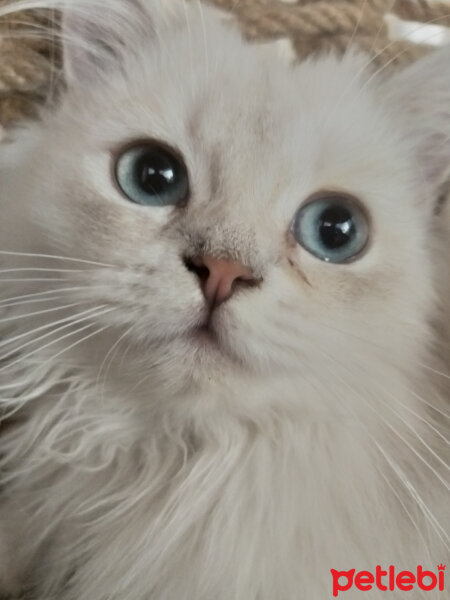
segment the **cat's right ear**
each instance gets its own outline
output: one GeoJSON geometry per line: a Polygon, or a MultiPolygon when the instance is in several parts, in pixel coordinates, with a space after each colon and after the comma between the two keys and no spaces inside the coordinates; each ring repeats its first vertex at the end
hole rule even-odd
{"type": "Polygon", "coordinates": [[[388,80],[384,88],[384,100],[395,113],[397,120],[403,127],[404,137],[408,142],[417,161],[417,170],[421,180],[428,184],[433,194],[437,194],[450,176],[450,44],[438,50],[433,51],[388,80]]]}
{"type": "Polygon", "coordinates": [[[62,25],[61,31],[65,77],[67,84],[89,84],[107,76],[110,72],[124,67],[126,56],[139,45],[139,40],[146,41],[160,38],[163,28],[168,26],[177,14],[183,3],[171,0],[101,0],[61,0],[62,25]]]}

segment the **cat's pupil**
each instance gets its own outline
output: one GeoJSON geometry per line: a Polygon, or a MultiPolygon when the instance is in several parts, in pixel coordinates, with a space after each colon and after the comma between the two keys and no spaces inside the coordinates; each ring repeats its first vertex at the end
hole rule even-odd
{"type": "Polygon", "coordinates": [[[314,256],[329,263],[341,264],[358,256],[366,245],[369,239],[369,224],[363,209],[358,200],[351,196],[334,194],[325,195],[317,196],[302,206],[296,214],[291,229],[292,234],[297,242],[314,256]]]}
{"type": "Polygon", "coordinates": [[[335,205],[325,209],[320,216],[319,233],[321,240],[324,246],[329,249],[338,249],[350,242],[356,233],[356,230],[352,214],[346,207],[335,205]]]}
{"type": "Polygon", "coordinates": [[[135,174],[136,180],[141,190],[150,195],[163,195],[170,187],[178,184],[180,176],[180,171],[176,162],[170,155],[162,150],[156,149],[152,149],[146,151],[137,161],[135,167],[135,174]]]}
{"type": "Polygon", "coordinates": [[[187,202],[189,191],[189,179],[186,167],[181,156],[164,145],[150,140],[149,142],[139,142],[132,146],[128,146],[116,159],[115,168],[116,183],[127,199],[142,206],[155,207],[163,207],[176,206],[187,202]]]}

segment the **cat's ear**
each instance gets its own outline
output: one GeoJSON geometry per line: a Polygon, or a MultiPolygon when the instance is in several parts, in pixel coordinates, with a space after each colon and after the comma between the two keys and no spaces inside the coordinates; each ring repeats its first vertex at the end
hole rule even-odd
{"type": "Polygon", "coordinates": [[[385,99],[394,110],[402,122],[405,136],[410,143],[416,157],[419,174],[427,183],[432,192],[437,193],[450,175],[450,45],[431,53],[392,77],[387,83],[388,89],[385,99]]]}
{"type": "Polygon", "coordinates": [[[138,48],[139,44],[159,39],[163,33],[163,29],[171,25],[172,21],[179,20],[180,7],[184,4],[175,0],[63,0],[61,9],[62,15],[62,24],[61,31],[65,77],[67,83],[89,84],[105,76],[113,69],[123,66],[126,55],[138,48]]]}

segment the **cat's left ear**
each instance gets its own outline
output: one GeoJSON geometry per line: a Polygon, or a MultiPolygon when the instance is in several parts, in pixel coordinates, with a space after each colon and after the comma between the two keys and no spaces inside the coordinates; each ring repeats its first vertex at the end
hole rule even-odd
{"type": "Polygon", "coordinates": [[[127,55],[141,48],[142,44],[163,39],[165,30],[180,22],[184,2],[175,0],[60,0],[62,17],[62,40],[65,77],[68,84],[88,85],[110,74],[111,70],[116,70],[125,64],[127,55]]]}
{"type": "Polygon", "coordinates": [[[416,157],[419,174],[427,183],[433,193],[438,194],[441,187],[450,175],[450,45],[433,52],[409,66],[400,73],[394,76],[386,83],[388,87],[384,100],[389,103],[389,107],[396,111],[396,117],[402,121],[405,136],[410,144],[416,157]]]}

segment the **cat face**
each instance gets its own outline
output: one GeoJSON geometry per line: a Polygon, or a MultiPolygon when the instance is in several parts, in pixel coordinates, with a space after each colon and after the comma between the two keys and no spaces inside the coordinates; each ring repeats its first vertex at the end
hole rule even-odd
{"type": "Polygon", "coordinates": [[[28,226],[41,251],[107,263],[110,267],[80,273],[83,290],[74,293],[81,300],[114,309],[98,320],[112,335],[140,348],[143,363],[164,365],[165,378],[186,381],[195,376],[210,378],[223,369],[263,374],[290,373],[323,381],[325,363],[348,378],[348,365],[357,376],[369,370],[375,378],[388,365],[402,366],[417,360],[428,339],[427,321],[434,302],[430,242],[433,215],[432,196],[448,163],[449,102],[437,126],[432,115],[439,112],[427,99],[450,100],[448,50],[387,81],[371,75],[367,59],[350,53],[343,59],[327,56],[292,67],[283,63],[270,49],[249,46],[215,13],[195,5],[173,15],[151,0],[107,5],[114,18],[104,25],[98,3],[78,13],[68,8],[65,21],[67,91],[57,111],[46,116],[39,137],[39,151],[30,154],[29,179],[35,188],[28,226]],[[204,294],[205,282],[216,274],[210,262],[235,268],[234,292],[215,302],[204,294]],[[413,88],[416,94],[412,113],[402,103],[413,88]],[[426,74],[429,80],[426,93],[414,81],[426,74]],[[443,132],[442,122],[447,128],[443,144],[428,143],[443,132]]]}

